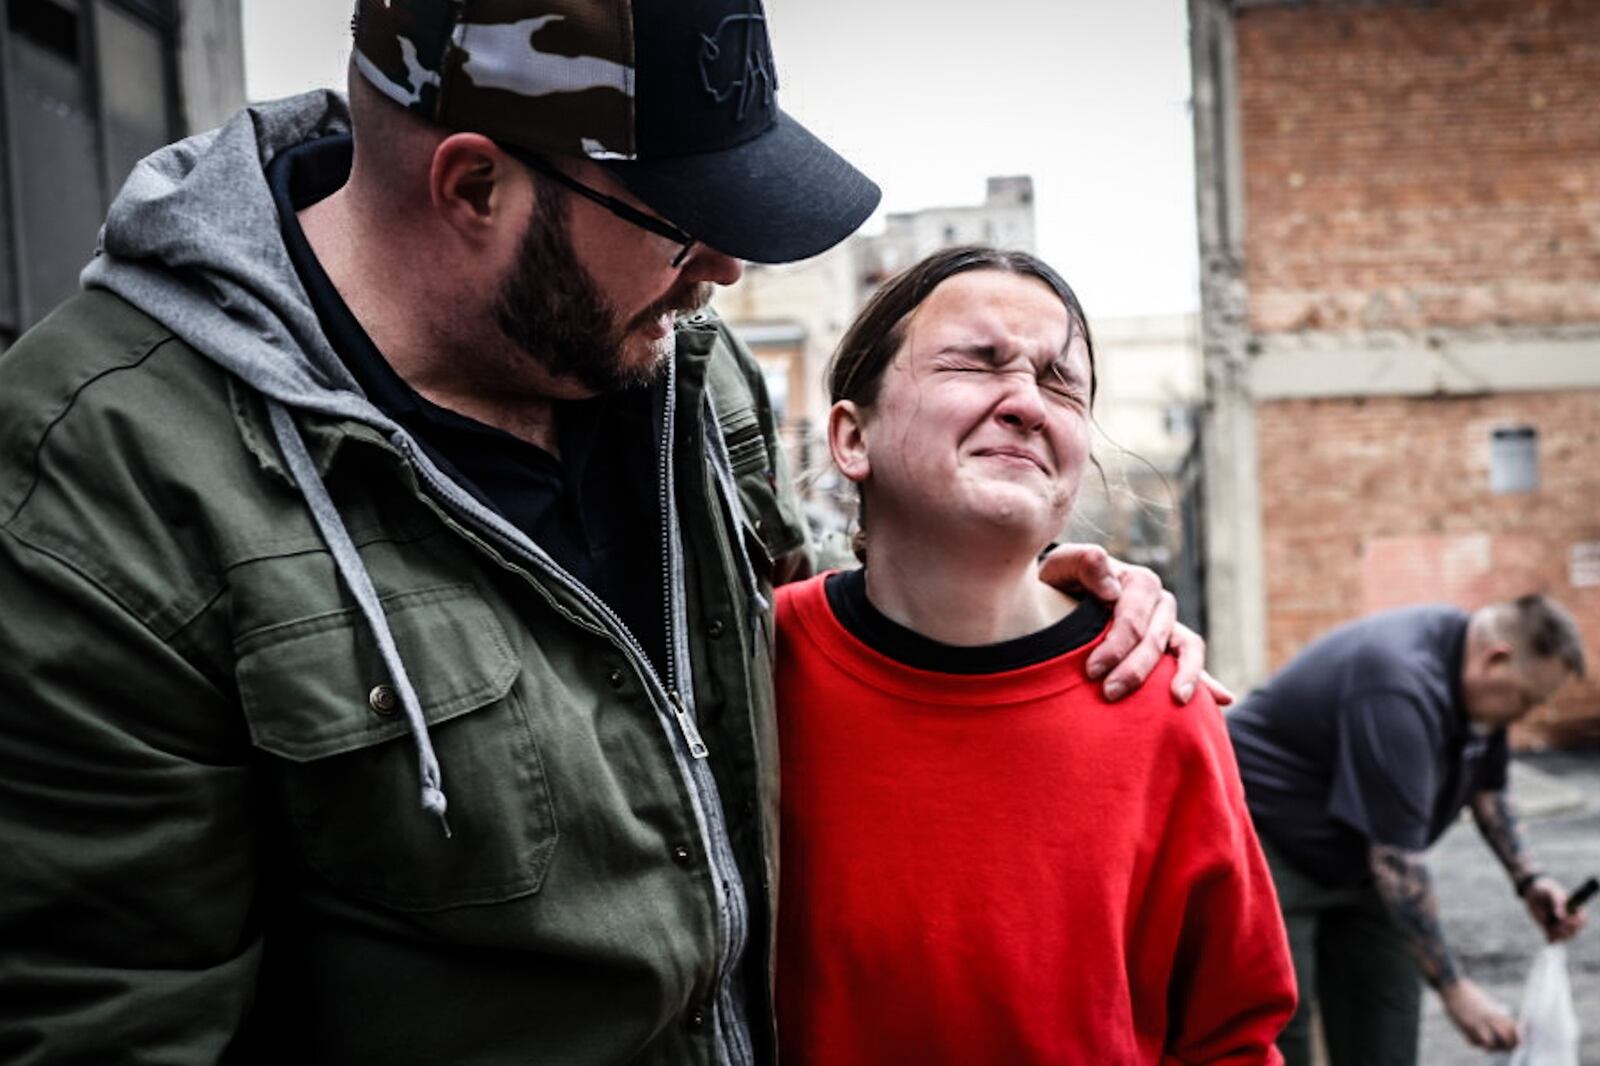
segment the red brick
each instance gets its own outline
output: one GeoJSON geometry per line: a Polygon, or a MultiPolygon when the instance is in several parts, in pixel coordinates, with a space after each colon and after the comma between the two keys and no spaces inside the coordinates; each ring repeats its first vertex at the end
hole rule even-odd
{"type": "Polygon", "coordinates": [[[1262,331],[1600,322],[1600,37],[1600,4],[1590,0],[1442,0],[1431,3],[1243,7],[1236,18],[1246,213],[1246,267],[1251,325],[1262,331]]]}
{"type": "MultiPolygon", "coordinates": [[[[1450,601],[1467,608],[1529,591],[1546,591],[1574,611],[1600,675],[1600,588],[1572,588],[1567,578],[1571,545],[1600,539],[1600,390],[1562,393],[1524,393],[1461,399],[1377,398],[1265,402],[1257,406],[1268,613],[1268,653],[1274,670],[1323,630],[1373,610],[1410,603],[1450,601]],[[1488,457],[1491,428],[1509,424],[1531,424],[1539,431],[1540,488],[1531,494],[1495,495],[1489,489],[1488,457]]],[[[1592,680],[1568,687],[1524,732],[1523,740],[1600,738],[1600,683],[1592,680]]]]}

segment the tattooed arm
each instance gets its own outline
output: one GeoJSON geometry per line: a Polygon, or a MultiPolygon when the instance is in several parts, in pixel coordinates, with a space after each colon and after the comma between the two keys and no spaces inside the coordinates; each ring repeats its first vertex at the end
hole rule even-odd
{"type": "Polygon", "coordinates": [[[1432,987],[1441,990],[1459,979],[1457,967],[1443,936],[1430,871],[1420,853],[1383,845],[1373,845],[1368,855],[1378,892],[1405,938],[1423,976],[1432,987]]]}
{"type": "Polygon", "coordinates": [[[1506,792],[1502,790],[1478,791],[1470,801],[1473,818],[1482,836],[1501,863],[1510,878],[1515,882],[1536,871],[1527,857],[1520,833],[1517,817],[1506,792]]]}
{"type": "Polygon", "coordinates": [[[1568,939],[1583,927],[1583,916],[1567,914],[1567,893],[1558,882],[1542,873],[1530,859],[1522,842],[1516,814],[1505,790],[1486,790],[1475,793],[1470,804],[1474,819],[1482,836],[1499,859],[1513,882],[1518,888],[1531,916],[1551,941],[1568,939]]]}
{"type": "Polygon", "coordinates": [[[1517,1046],[1516,1023],[1471,981],[1461,977],[1443,935],[1431,874],[1420,853],[1383,845],[1373,845],[1369,852],[1369,862],[1379,894],[1402,933],[1425,979],[1439,992],[1448,1014],[1470,1043],[1485,1049],[1503,1049],[1517,1046]]]}

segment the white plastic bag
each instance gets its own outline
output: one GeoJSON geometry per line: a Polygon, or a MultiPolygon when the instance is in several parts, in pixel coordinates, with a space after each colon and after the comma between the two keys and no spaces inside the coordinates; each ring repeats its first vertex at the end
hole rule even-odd
{"type": "Polygon", "coordinates": [[[1565,947],[1561,944],[1552,944],[1545,947],[1535,959],[1524,992],[1518,1020],[1521,1043],[1507,1058],[1507,1066],[1578,1066],[1579,1032],[1569,982],[1565,947]]]}

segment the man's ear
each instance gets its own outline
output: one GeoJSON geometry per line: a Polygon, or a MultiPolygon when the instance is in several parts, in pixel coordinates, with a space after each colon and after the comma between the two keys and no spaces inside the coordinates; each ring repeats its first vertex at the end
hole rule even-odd
{"type": "Polygon", "coordinates": [[[456,133],[439,142],[433,153],[429,176],[429,192],[434,209],[442,221],[472,243],[488,242],[515,213],[515,207],[531,187],[527,174],[488,137],[474,133],[456,133]]]}
{"type": "Polygon", "coordinates": [[[852,401],[842,400],[835,403],[829,413],[827,431],[829,449],[834,463],[847,479],[858,484],[866,480],[870,472],[867,450],[865,419],[862,410],[852,401]]]}

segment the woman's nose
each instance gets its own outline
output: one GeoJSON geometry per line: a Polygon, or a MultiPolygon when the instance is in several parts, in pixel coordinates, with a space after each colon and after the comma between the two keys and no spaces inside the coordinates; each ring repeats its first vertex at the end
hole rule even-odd
{"type": "Polygon", "coordinates": [[[1004,394],[996,406],[996,417],[1005,425],[1027,432],[1037,432],[1043,428],[1047,412],[1039,386],[1031,376],[1017,375],[1008,380],[1004,394]]]}

